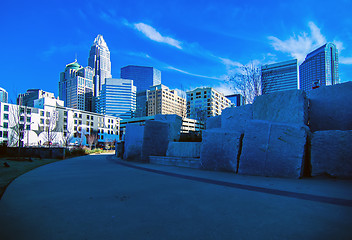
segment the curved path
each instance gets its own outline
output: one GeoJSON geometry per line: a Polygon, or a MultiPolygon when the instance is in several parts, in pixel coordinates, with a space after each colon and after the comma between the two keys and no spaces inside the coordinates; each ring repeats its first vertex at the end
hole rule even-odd
{"type": "Polygon", "coordinates": [[[122,162],[110,155],[92,155],[57,162],[38,168],[23,175],[11,183],[0,201],[0,239],[184,239],[350,239],[352,226],[352,181],[317,180],[277,179],[245,176],[172,167],[122,162]]]}

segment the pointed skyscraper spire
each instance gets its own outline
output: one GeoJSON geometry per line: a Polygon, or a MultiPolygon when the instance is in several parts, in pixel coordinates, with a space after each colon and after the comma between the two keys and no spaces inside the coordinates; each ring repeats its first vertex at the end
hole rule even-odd
{"type": "Polygon", "coordinates": [[[94,96],[97,97],[100,95],[100,92],[104,83],[106,78],[112,78],[111,71],[110,51],[109,50],[107,45],[102,35],[100,33],[94,40],[93,44],[92,44],[90,52],[88,62],[88,64],[92,69],[93,67],[94,75],[93,81],[94,85],[94,96]]]}

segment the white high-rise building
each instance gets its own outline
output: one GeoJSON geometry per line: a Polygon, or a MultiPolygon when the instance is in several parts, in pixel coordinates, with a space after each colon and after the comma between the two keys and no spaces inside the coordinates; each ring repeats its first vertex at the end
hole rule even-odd
{"type": "Polygon", "coordinates": [[[4,89],[0,87],[0,102],[2,102],[7,103],[8,101],[8,92],[4,89]]]}
{"type": "Polygon", "coordinates": [[[90,66],[93,70],[94,75],[93,79],[94,89],[94,96],[97,97],[99,96],[106,78],[112,78],[111,71],[110,51],[109,50],[107,45],[102,35],[99,34],[95,39],[93,44],[91,48],[88,60],[88,66],[90,66]]]}

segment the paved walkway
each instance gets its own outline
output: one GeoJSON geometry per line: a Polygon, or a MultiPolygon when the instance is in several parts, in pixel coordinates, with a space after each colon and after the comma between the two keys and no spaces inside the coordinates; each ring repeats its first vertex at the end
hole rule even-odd
{"type": "Polygon", "coordinates": [[[240,176],[228,173],[213,172],[156,165],[123,162],[110,155],[95,155],[82,157],[56,162],[36,169],[16,179],[8,188],[0,201],[0,239],[162,239],[350,239],[352,231],[352,181],[324,179],[286,179],[240,176]]]}

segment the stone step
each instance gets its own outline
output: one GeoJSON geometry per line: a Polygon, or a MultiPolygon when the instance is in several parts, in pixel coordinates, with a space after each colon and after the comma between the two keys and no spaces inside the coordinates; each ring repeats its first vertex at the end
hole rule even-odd
{"type": "Polygon", "coordinates": [[[198,158],[194,158],[176,157],[156,156],[149,156],[150,163],[155,164],[173,166],[177,166],[182,167],[193,168],[198,169],[200,166],[200,159],[198,158]]]}

